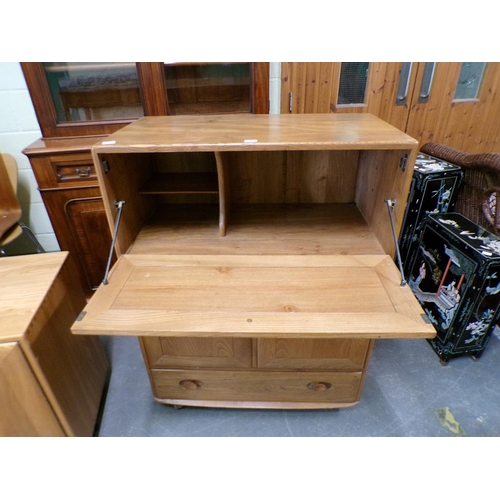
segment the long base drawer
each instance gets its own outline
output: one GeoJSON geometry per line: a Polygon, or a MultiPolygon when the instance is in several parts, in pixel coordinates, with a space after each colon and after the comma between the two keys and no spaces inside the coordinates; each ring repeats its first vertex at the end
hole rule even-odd
{"type": "Polygon", "coordinates": [[[200,371],[162,370],[154,369],[150,371],[155,399],[162,403],[178,405],[262,408],[336,408],[355,405],[359,400],[363,378],[363,372],[333,373],[318,372],[294,373],[251,371],[200,371]]]}

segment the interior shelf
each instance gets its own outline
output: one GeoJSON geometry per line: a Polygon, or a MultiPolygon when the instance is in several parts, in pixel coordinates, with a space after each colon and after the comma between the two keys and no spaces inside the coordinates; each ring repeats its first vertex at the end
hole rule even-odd
{"type": "Polygon", "coordinates": [[[141,254],[214,254],[293,255],[326,254],[356,255],[367,254],[384,254],[383,249],[356,206],[352,204],[274,204],[254,204],[232,205],[225,237],[216,237],[219,223],[219,207],[215,204],[210,205],[180,204],[160,205],[151,219],[142,228],[128,253],[141,254]]]}
{"type": "Polygon", "coordinates": [[[217,173],[203,172],[195,173],[191,172],[185,173],[157,173],[150,177],[146,183],[141,188],[139,192],[142,194],[218,194],[218,184],[217,173]]]}

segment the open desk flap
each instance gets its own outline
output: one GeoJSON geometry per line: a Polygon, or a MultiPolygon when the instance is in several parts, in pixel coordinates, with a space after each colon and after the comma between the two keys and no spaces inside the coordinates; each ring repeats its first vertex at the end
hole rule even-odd
{"type": "Polygon", "coordinates": [[[208,255],[182,256],[122,255],[112,271],[107,285],[100,287],[72,328],[74,334],[153,336],[222,336],[270,338],[284,337],[335,338],[433,338],[435,333],[409,287],[400,287],[401,277],[393,261],[386,255],[350,255],[262,256],[208,255]]]}

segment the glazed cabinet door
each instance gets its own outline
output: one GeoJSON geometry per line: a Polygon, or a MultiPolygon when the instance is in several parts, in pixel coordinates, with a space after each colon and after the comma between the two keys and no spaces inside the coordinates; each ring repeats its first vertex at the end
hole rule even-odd
{"type": "Polygon", "coordinates": [[[134,120],[144,115],[141,93],[141,83],[135,62],[23,62],[21,65],[42,133],[44,138],[54,138],[92,136],[112,133],[134,120]]]}
{"type": "Polygon", "coordinates": [[[269,110],[269,63],[263,62],[158,62],[154,63],[136,63],[142,83],[145,115],[165,115],[245,113],[267,114],[269,110]]]}
{"type": "Polygon", "coordinates": [[[62,138],[105,135],[113,133],[132,121],[144,116],[159,116],[171,114],[256,113],[269,113],[269,63],[263,62],[191,62],[23,62],[21,65],[42,133],[44,138],[62,138]]]}

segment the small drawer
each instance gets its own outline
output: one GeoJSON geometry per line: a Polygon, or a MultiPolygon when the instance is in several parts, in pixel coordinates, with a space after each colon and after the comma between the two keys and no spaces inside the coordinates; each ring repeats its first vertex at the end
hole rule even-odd
{"type": "Polygon", "coordinates": [[[40,190],[86,186],[98,186],[98,179],[96,171],[91,155],[85,154],[66,154],[47,156],[34,157],[30,158],[31,164],[40,190]]]}
{"type": "Polygon", "coordinates": [[[245,402],[280,403],[288,404],[293,403],[328,403],[332,405],[346,405],[355,404],[359,399],[363,377],[362,372],[334,373],[311,372],[307,373],[286,373],[247,371],[201,371],[151,370],[151,377],[155,397],[160,400],[169,400],[180,405],[182,400],[191,401],[215,401],[242,402],[239,406],[243,407],[245,402]]]}
{"type": "Polygon", "coordinates": [[[94,165],[91,158],[85,159],[86,158],[78,160],[69,160],[65,159],[57,160],[52,160],[51,162],[56,181],[59,184],[73,183],[77,182],[78,183],[89,181],[97,182],[97,176],[94,165]]]}

